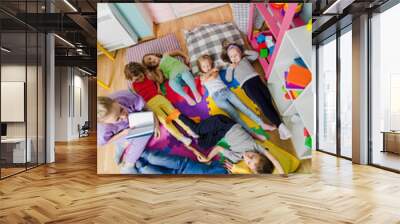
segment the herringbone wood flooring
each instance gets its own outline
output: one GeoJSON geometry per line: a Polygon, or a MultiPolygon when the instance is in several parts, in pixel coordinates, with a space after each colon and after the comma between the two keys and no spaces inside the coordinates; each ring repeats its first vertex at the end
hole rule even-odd
{"type": "Polygon", "coordinates": [[[285,178],[277,176],[187,176],[183,177],[171,176],[167,177],[157,176],[122,176],[110,175],[100,176],[96,174],[96,147],[95,136],[78,141],[57,145],[56,153],[57,163],[40,167],[7,179],[0,181],[0,223],[165,223],[336,223],[400,223],[400,175],[367,166],[353,165],[351,162],[318,152],[314,154],[313,174],[298,174],[285,178]]]}

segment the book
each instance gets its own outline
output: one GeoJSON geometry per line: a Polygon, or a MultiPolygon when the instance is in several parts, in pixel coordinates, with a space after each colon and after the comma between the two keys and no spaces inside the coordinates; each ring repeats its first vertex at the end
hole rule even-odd
{"type": "Polygon", "coordinates": [[[130,113],[128,116],[129,125],[130,129],[126,137],[127,139],[134,138],[143,136],[152,135],[154,132],[154,125],[155,127],[153,112],[149,111],[150,112],[140,112],[130,113]]]}

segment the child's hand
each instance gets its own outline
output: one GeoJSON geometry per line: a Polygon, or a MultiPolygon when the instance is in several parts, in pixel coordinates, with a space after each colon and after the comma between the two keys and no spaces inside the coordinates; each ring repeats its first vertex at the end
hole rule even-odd
{"type": "Polygon", "coordinates": [[[185,64],[186,64],[190,67],[191,66],[190,61],[191,60],[187,57],[184,57],[184,60],[185,64]]]}
{"type": "Polygon", "coordinates": [[[233,164],[230,162],[226,160],[224,163],[224,167],[230,172],[228,173],[232,173],[233,164]]]}
{"type": "Polygon", "coordinates": [[[121,134],[119,135],[124,136],[128,135],[130,129],[125,129],[119,133],[121,134]]]}
{"type": "Polygon", "coordinates": [[[210,160],[205,156],[201,153],[196,153],[197,159],[199,162],[206,163],[210,162],[210,160]]]}
{"type": "Polygon", "coordinates": [[[154,137],[157,139],[159,139],[161,135],[160,131],[160,127],[158,125],[156,128],[155,126],[154,133],[154,137]]]}
{"type": "Polygon", "coordinates": [[[211,72],[215,73],[216,71],[218,74],[219,70],[218,68],[212,68],[211,72]]]}

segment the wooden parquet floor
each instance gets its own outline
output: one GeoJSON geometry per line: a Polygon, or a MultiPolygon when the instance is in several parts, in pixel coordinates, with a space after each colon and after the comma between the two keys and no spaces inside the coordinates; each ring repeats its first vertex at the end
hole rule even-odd
{"type": "Polygon", "coordinates": [[[324,223],[400,223],[400,175],[371,167],[351,164],[351,162],[318,152],[314,154],[313,174],[298,174],[285,178],[277,176],[226,176],[222,177],[204,176],[123,176],[109,175],[101,176],[96,174],[96,144],[95,137],[91,137],[67,144],[58,144],[56,151],[56,163],[39,167],[22,174],[0,181],[0,223],[153,223],[324,223]]]}

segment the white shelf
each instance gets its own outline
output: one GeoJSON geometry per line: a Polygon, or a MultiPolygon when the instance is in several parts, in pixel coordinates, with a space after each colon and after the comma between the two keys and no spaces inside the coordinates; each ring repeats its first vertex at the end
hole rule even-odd
{"type": "Polygon", "coordinates": [[[291,101],[286,99],[285,97],[285,93],[282,91],[282,87],[284,84],[282,80],[276,75],[272,75],[268,81],[268,88],[274,100],[276,106],[280,114],[282,114],[289,108],[292,103],[291,101]]]}
{"type": "Polygon", "coordinates": [[[308,68],[311,70],[311,66],[312,50],[311,45],[312,47],[312,37],[311,32],[307,30],[306,26],[301,26],[290,30],[286,32],[285,36],[291,43],[291,44],[295,49],[295,50],[298,54],[303,60],[308,68]]]}
{"type": "Polygon", "coordinates": [[[312,87],[310,84],[300,96],[299,98],[294,101],[294,104],[297,110],[298,111],[303,122],[310,135],[314,136],[314,111],[313,96],[312,87]]]}
{"type": "MultiPolygon", "coordinates": [[[[293,122],[291,118],[293,117],[291,116],[287,117],[283,117],[283,120],[286,126],[291,130],[292,134],[291,140],[294,146],[296,153],[297,157],[300,159],[305,159],[312,158],[307,155],[308,156],[303,155],[308,153],[307,152],[311,151],[307,149],[305,145],[304,128],[303,121],[302,123],[301,119],[297,122],[293,122]]],[[[295,115],[297,112],[295,109],[293,111],[295,115]]]]}
{"type": "MultiPolygon", "coordinates": [[[[295,64],[294,59],[299,57],[303,60],[307,67],[311,70],[311,57],[312,53],[311,42],[311,33],[307,31],[306,26],[301,26],[287,31],[283,39],[277,56],[272,68],[270,77],[268,81],[268,87],[270,91],[278,110],[282,116],[284,122],[291,131],[293,136],[292,136],[291,140],[294,146],[298,158],[303,159],[311,158],[311,150],[307,149],[305,145],[304,128],[306,128],[311,136],[314,145],[315,140],[314,135],[314,109],[312,81],[295,100],[289,100],[284,97],[285,93],[281,90],[283,85],[286,92],[285,80],[284,75],[291,65],[295,64]],[[293,122],[292,119],[293,115],[298,115],[299,118],[297,122],[293,122]]],[[[311,80],[315,80],[313,76],[311,80]]]]}

